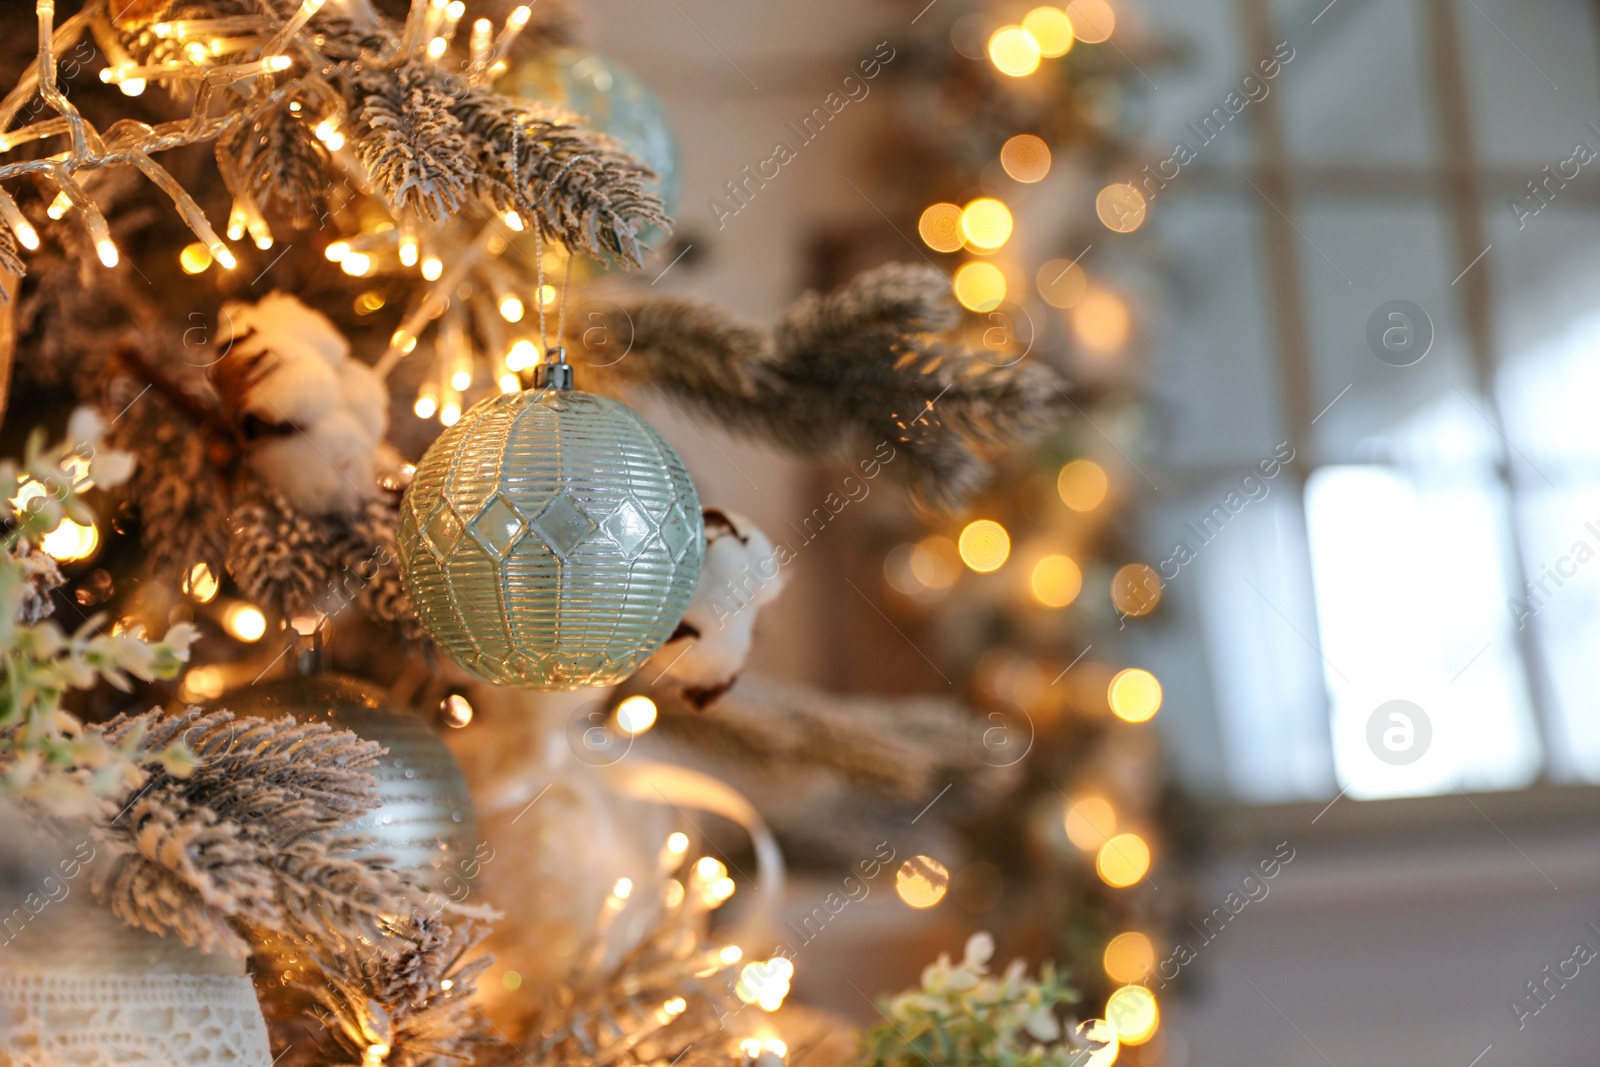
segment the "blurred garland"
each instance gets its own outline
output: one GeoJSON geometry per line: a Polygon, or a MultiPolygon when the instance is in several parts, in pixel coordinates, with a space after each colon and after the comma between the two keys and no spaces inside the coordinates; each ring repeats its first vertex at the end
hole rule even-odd
{"type": "Polygon", "coordinates": [[[969,865],[951,872],[950,890],[970,912],[1011,908],[1004,934],[1061,963],[1084,994],[1085,1012],[1126,1024],[1120,1064],[1159,1063],[1164,1040],[1158,1024],[1146,1026],[1144,989],[1159,988],[1157,947],[1183,907],[1181,803],[1165,780],[1159,741],[1148,719],[1160,710],[1159,682],[1129,658],[1124,633],[1159,611],[1160,585],[1138,559],[1132,518],[1147,481],[1138,467],[1145,426],[1135,294],[1098,268],[1107,234],[1096,213],[1126,232],[1142,222],[1142,205],[1104,205],[1115,188],[1094,196],[1136,124],[1138,87],[1177,49],[1115,23],[1116,11],[1100,0],[1030,10],[994,3],[941,4],[919,14],[905,60],[890,71],[893,129],[880,140],[874,201],[927,260],[951,273],[969,350],[995,367],[1042,363],[1063,374],[1066,417],[1057,431],[1028,453],[1008,456],[988,489],[960,514],[921,520],[884,514],[875,541],[889,615],[981,711],[973,738],[988,762],[1022,771],[1011,804],[1026,815],[998,833],[993,818],[969,837],[969,865]]]}

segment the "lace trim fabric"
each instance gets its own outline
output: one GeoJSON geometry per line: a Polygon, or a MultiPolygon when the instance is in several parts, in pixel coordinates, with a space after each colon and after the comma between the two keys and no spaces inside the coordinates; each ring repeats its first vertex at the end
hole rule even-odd
{"type": "Polygon", "coordinates": [[[268,1067],[271,1061],[264,1020],[251,982],[247,977],[143,976],[100,976],[0,973],[0,1067],[132,1067],[188,1065],[203,1067],[268,1067]]]}

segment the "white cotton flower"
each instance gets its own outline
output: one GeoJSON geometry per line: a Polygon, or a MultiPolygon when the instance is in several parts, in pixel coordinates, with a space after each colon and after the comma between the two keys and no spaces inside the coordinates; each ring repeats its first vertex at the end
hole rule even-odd
{"type": "Polygon", "coordinates": [[[338,369],[342,408],[354,416],[367,433],[374,446],[383,440],[388,428],[389,396],[383,381],[368,365],[353,360],[344,362],[338,369]]]}
{"type": "Polygon", "coordinates": [[[248,466],[256,475],[285,495],[301,511],[319,515],[352,513],[377,493],[378,453],[388,428],[389,396],[383,380],[369,367],[350,358],[350,345],[330,320],[286,293],[273,293],[256,304],[230,303],[224,307],[222,341],[229,345],[230,373],[223,375],[236,410],[288,432],[258,436],[249,446],[248,466]]]}
{"type": "Polygon", "coordinates": [[[336,411],[307,429],[263,439],[253,444],[249,460],[252,471],[285,494],[299,510],[312,514],[350,513],[377,493],[373,446],[359,420],[345,411],[336,411]]]}
{"type": "Polygon", "coordinates": [[[247,356],[274,350],[293,359],[308,355],[318,356],[331,370],[349,358],[350,344],[330,319],[289,294],[275,291],[253,304],[230,302],[224,305],[218,343],[233,343],[234,349],[247,356]]]}
{"type": "Polygon", "coordinates": [[[705,513],[707,549],[696,591],[675,634],[652,658],[657,670],[682,688],[692,702],[708,703],[732,685],[745,666],[753,644],[755,623],[761,607],[777,598],[786,581],[780,558],[769,538],[745,517],[708,508],[705,513]]]}
{"type": "Polygon", "coordinates": [[[312,352],[303,349],[293,354],[277,349],[263,351],[241,406],[242,410],[270,424],[289,424],[301,427],[311,426],[337,409],[340,397],[339,377],[334,368],[312,352]]]}

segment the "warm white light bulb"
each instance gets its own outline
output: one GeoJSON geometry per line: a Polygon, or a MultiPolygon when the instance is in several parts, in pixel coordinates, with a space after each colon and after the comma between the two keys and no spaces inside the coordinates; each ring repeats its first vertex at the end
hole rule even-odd
{"type": "Polygon", "coordinates": [[[525,310],[523,302],[516,297],[507,295],[499,302],[499,312],[503,319],[509,323],[518,323],[524,318],[525,310]]]}
{"type": "Polygon", "coordinates": [[[443,263],[439,258],[429,256],[422,261],[421,273],[425,280],[436,281],[443,275],[443,263]]]}
{"type": "Polygon", "coordinates": [[[116,247],[109,238],[98,240],[96,247],[98,255],[103,265],[108,268],[115,268],[120,261],[120,256],[116,247]]]}

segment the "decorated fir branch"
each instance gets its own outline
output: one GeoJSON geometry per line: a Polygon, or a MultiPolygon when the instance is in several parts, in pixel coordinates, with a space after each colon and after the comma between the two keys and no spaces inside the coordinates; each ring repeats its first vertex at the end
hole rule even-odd
{"type": "Polygon", "coordinates": [[[859,276],[834,293],[804,295],[770,331],[751,328],[714,309],[686,301],[659,299],[626,303],[606,316],[605,331],[590,331],[617,340],[628,354],[579,363],[580,376],[605,388],[660,389],[739,435],[758,438],[804,455],[867,456],[884,443],[898,456],[888,467],[894,480],[928,503],[949,508],[965,499],[987,474],[987,453],[1032,438],[1059,419],[1068,397],[1063,381],[1037,361],[996,361],[992,353],[973,351],[945,337],[960,318],[945,277],[929,268],[892,263],[859,276]]]}
{"type": "MultiPolygon", "coordinates": [[[[474,300],[493,308],[506,290],[538,291],[544,283],[543,256],[504,253],[525,228],[558,247],[638,266],[644,253],[638,234],[667,226],[661,203],[646,187],[654,174],[611,139],[559,111],[492,91],[524,29],[536,23],[535,42],[547,47],[568,37],[561,8],[536,20],[527,4],[514,9],[496,36],[482,18],[461,41],[462,6],[417,0],[403,23],[390,22],[366,0],[305,0],[301,3],[91,0],[58,27],[54,0],[36,0],[39,59],[0,104],[0,130],[13,125],[35,99],[21,126],[0,135],[0,266],[21,275],[30,254],[64,225],[87,234],[94,255],[109,269],[122,261],[112,228],[117,172],[137,172],[163,193],[197,241],[190,262],[232,270],[239,260],[228,244],[249,237],[261,250],[274,246],[284,228],[325,228],[330,219],[349,239],[329,244],[329,258],[348,258],[348,274],[400,271],[414,276],[416,293],[380,367],[385,374],[471,280],[474,300]],[[162,121],[91,121],[63,78],[61,56],[88,42],[106,58],[98,79],[134,97],[153,89],[169,99],[162,121]],[[223,240],[196,197],[157,157],[173,148],[213,143],[220,176],[234,198],[223,240]],[[16,199],[22,177],[36,178],[53,197],[45,221],[16,199]],[[391,220],[377,227],[359,209],[370,201],[391,220]]],[[[85,65],[73,60],[70,73],[83,78],[85,65]]]]}

